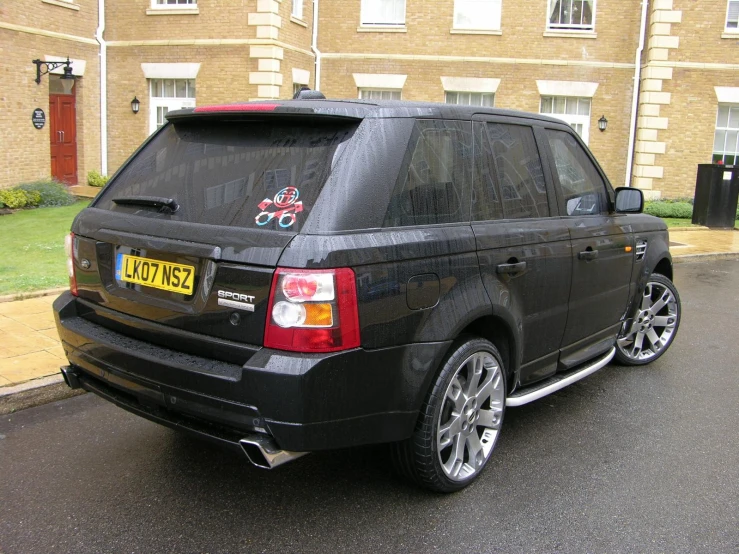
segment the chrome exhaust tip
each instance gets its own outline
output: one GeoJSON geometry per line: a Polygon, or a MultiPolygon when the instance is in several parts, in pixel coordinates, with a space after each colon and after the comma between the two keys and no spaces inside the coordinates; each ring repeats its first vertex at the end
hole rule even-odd
{"type": "Polygon", "coordinates": [[[266,469],[272,469],[303,456],[309,452],[292,452],[279,449],[272,439],[265,436],[255,435],[251,435],[240,440],[240,444],[248,460],[255,466],[266,469]]]}
{"type": "Polygon", "coordinates": [[[67,385],[72,389],[78,389],[82,388],[79,378],[78,374],[75,369],[71,366],[61,366],[60,369],[64,380],[67,385]]]}

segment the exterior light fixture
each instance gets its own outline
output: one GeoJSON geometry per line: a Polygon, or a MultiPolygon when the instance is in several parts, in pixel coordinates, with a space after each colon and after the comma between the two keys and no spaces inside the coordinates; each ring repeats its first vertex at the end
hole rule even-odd
{"type": "Polygon", "coordinates": [[[66,61],[43,61],[39,59],[31,60],[37,66],[37,74],[35,82],[40,85],[42,76],[58,68],[63,66],[64,73],[60,78],[64,92],[67,94],[71,93],[75,80],[71,67],[72,63],[68,57],[66,61]],[[43,72],[42,70],[42,66],[44,66],[43,72]]]}
{"type": "Polygon", "coordinates": [[[598,121],[598,127],[601,132],[604,132],[607,128],[608,125],[608,121],[604,115],[602,115],[600,119],[598,121]]]}
{"type": "Polygon", "coordinates": [[[131,108],[133,113],[136,114],[139,112],[140,106],[140,102],[135,95],[134,98],[131,102],[131,108]]]}

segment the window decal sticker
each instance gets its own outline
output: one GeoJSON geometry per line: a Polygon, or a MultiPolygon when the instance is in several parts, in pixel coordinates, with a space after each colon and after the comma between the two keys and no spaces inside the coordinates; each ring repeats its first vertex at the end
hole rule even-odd
{"type": "Polygon", "coordinates": [[[267,224],[275,218],[277,218],[279,226],[283,228],[290,228],[296,221],[296,214],[303,211],[303,206],[302,201],[297,201],[300,195],[299,190],[294,187],[285,187],[278,192],[272,200],[265,198],[258,206],[262,211],[255,217],[255,221],[258,226],[263,226],[267,224]],[[278,208],[278,211],[267,211],[271,207],[278,208]]]}

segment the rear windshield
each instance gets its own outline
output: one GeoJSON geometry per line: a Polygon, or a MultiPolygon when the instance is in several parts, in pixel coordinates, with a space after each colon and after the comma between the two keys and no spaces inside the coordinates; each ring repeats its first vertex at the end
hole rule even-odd
{"type": "Polygon", "coordinates": [[[139,216],[208,224],[296,232],[300,230],[331,172],[357,127],[358,122],[318,121],[256,121],[206,122],[192,120],[167,125],[128,163],[94,204],[98,208],[135,214],[139,216]],[[113,199],[151,197],[173,199],[179,207],[173,214],[154,206],[118,205],[113,199]]]}

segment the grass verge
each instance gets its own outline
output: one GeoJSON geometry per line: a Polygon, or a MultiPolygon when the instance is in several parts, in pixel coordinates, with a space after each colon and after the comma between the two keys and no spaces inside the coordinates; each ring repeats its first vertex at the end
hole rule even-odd
{"type": "Polygon", "coordinates": [[[20,293],[68,285],[64,247],[64,238],[69,231],[74,218],[82,209],[88,205],[90,201],[80,201],[70,206],[24,210],[8,215],[0,216],[0,234],[3,238],[0,242],[0,295],[20,293]]]}

